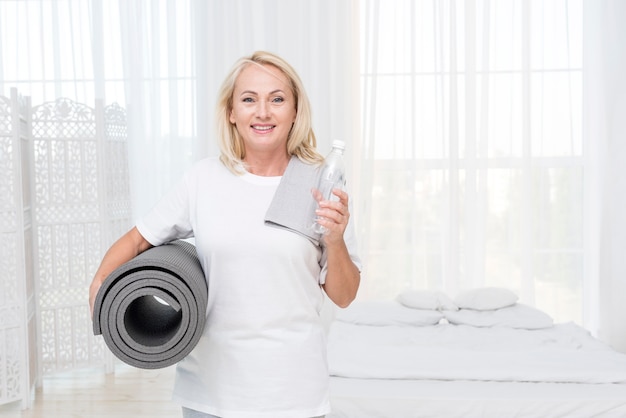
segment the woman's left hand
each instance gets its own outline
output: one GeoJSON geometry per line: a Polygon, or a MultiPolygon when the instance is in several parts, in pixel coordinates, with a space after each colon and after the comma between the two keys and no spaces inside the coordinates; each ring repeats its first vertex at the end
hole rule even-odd
{"type": "Polygon", "coordinates": [[[317,222],[327,230],[323,235],[323,239],[326,245],[332,245],[333,243],[342,242],[345,230],[346,230],[350,216],[348,205],[348,194],[340,189],[336,188],[331,192],[340,199],[339,201],[333,200],[318,200],[319,207],[316,211],[316,215],[322,218],[317,222]]]}
{"type": "Polygon", "coordinates": [[[351,259],[343,237],[350,218],[348,194],[340,189],[333,189],[333,193],[339,200],[318,200],[319,207],[315,214],[321,217],[317,222],[326,229],[322,237],[323,243],[327,250],[327,260],[328,270],[323,288],[329,297],[337,306],[345,308],[355,299],[360,281],[360,272],[351,259]]]}

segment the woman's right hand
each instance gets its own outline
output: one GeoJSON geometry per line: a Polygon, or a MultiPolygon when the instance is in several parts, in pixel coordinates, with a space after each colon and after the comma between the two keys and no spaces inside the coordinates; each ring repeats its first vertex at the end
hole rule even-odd
{"type": "Polygon", "coordinates": [[[97,295],[100,288],[102,284],[102,281],[98,280],[96,280],[95,276],[91,284],[89,290],[89,298],[90,314],[93,319],[93,313],[95,301],[97,295]]]}
{"type": "Polygon", "coordinates": [[[103,258],[99,267],[94,276],[89,289],[89,303],[91,316],[93,319],[93,312],[96,297],[102,284],[105,280],[116,268],[129,261],[144,251],[152,247],[152,246],[140,233],[135,226],[133,228],[116,241],[108,250],[103,258]]]}

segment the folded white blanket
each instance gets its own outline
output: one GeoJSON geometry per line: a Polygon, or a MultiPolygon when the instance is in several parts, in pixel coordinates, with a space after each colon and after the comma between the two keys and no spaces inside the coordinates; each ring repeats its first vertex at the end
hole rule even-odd
{"type": "Polygon", "coordinates": [[[313,197],[311,191],[316,185],[320,170],[318,166],[305,163],[293,155],[283,175],[273,199],[266,213],[264,220],[266,224],[284,228],[304,236],[316,245],[320,244],[321,234],[315,232],[312,228],[317,203],[313,197]]]}
{"type": "Polygon", "coordinates": [[[479,328],[461,325],[442,324],[434,326],[365,326],[335,321],[331,327],[328,339],[328,356],[331,375],[363,379],[471,380],[523,382],[588,383],[626,383],[626,355],[613,350],[590,335],[587,331],[573,323],[558,324],[550,328],[538,330],[524,330],[502,327],[479,328]]]}

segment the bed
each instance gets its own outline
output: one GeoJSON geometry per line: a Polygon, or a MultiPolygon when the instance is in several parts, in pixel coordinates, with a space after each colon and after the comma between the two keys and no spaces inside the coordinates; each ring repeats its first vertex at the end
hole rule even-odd
{"type": "Polygon", "coordinates": [[[518,302],[515,294],[507,289],[483,288],[462,292],[453,301],[441,292],[409,291],[401,293],[395,301],[354,302],[348,309],[338,311],[328,333],[328,356],[331,379],[331,399],[333,411],[327,418],[351,417],[355,418],[472,417],[575,417],[626,417],[626,354],[617,352],[595,338],[585,329],[574,323],[556,323],[544,312],[518,302]]]}

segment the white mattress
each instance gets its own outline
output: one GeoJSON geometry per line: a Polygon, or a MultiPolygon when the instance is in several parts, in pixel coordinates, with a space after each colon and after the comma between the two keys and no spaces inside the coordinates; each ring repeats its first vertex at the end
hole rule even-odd
{"type": "Polygon", "coordinates": [[[434,417],[439,418],[510,417],[545,418],[554,417],[581,418],[598,417],[609,418],[626,417],[626,354],[620,353],[594,338],[583,328],[573,323],[558,324],[541,329],[520,329],[503,326],[481,327],[440,323],[433,325],[400,325],[390,316],[388,325],[378,326],[342,321],[332,322],[328,337],[328,355],[331,378],[331,400],[334,411],[327,418],[391,418],[434,417]]]}
{"type": "Polygon", "coordinates": [[[542,330],[526,330],[501,327],[481,328],[463,325],[440,324],[433,326],[369,326],[352,324],[336,321],[331,327],[328,347],[331,376],[360,378],[499,381],[522,382],[591,383],[626,383],[626,355],[616,352],[592,337],[587,331],[573,323],[561,324],[542,330]]]}
{"type": "Polygon", "coordinates": [[[331,377],[331,400],[333,412],[326,418],[506,418],[510,417],[521,418],[621,418],[626,417],[626,384],[583,384],[460,381],[361,379],[331,377]]]}

